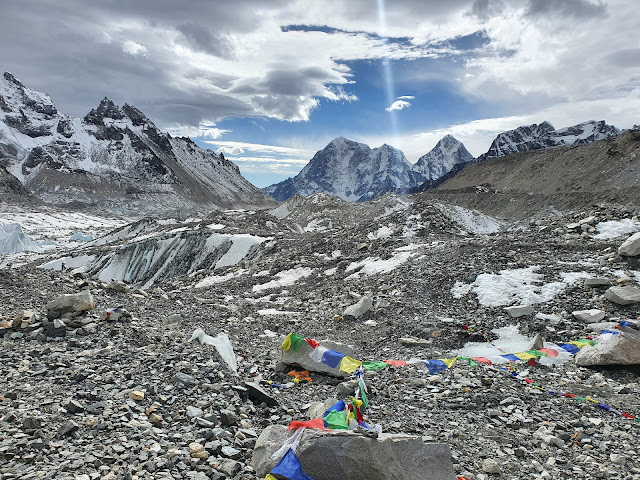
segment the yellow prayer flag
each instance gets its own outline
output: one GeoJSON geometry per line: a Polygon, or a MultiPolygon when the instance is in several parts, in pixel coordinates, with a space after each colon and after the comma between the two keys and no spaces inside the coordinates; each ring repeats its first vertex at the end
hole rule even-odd
{"type": "Polygon", "coordinates": [[[585,342],[575,341],[571,341],[566,343],[571,344],[577,346],[578,348],[582,348],[586,345],[588,345],[589,344],[585,342]]]}
{"type": "Polygon", "coordinates": [[[293,332],[289,333],[283,342],[281,346],[281,348],[283,351],[287,351],[291,348],[291,344],[292,342],[291,337],[293,332]]]}
{"type": "Polygon", "coordinates": [[[538,358],[537,356],[524,352],[519,352],[512,355],[514,355],[520,359],[523,360],[528,360],[534,358],[538,358]]]}
{"type": "Polygon", "coordinates": [[[594,399],[589,397],[585,397],[586,400],[593,403],[599,403],[598,401],[594,399]]]}
{"type": "Polygon", "coordinates": [[[269,473],[269,474],[266,475],[265,480],[277,480],[276,477],[275,477],[269,473]]]}
{"type": "Polygon", "coordinates": [[[448,369],[449,368],[453,367],[452,366],[458,358],[459,357],[456,357],[452,359],[438,359],[443,362],[447,365],[448,369]]]}
{"type": "Polygon", "coordinates": [[[339,367],[339,371],[344,371],[348,373],[352,373],[362,365],[362,362],[347,356],[342,358],[339,367]]]}

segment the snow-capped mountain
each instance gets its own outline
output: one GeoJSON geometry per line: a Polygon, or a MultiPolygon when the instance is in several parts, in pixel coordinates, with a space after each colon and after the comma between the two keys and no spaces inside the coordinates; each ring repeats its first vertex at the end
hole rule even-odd
{"type": "Polygon", "coordinates": [[[501,133],[495,138],[487,152],[479,157],[477,161],[504,156],[509,154],[559,146],[567,146],[588,143],[610,137],[618,136],[621,132],[615,126],[607,125],[605,121],[588,121],[577,125],[556,130],[548,121],[538,124],[523,126],[501,133]]]}
{"type": "Polygon", "coordinates": [[[374,149],[364,144],[339,137],[330,142],[323,150],[318,151],[298,175],[263,190],[279,201],[283,201],[297,194],[305,196],[315,193],[327,193],[349,201],[365,201],[388,192],[405,192],[408,185],[415,183],[415,174],[411,165],[400,150],[386,144],[374,149]]]}
{"type": "Polygon", "coordinates": [[[425,181],[432,180],[436,180],[449,172],[455,165],[467,163],[473,161],[474,157],[465,147],[462,143],[450,135],[445,135],[436,145],[431,151],[421,157],[413,166],[413,170],[421,174],[425,177],[425,181]]]}
{"type": "Polygon", "coordinates": [[[82,204],[116,212],[149,213],[164,211],[205,211],[222,208],[262,208],[274,205],[272,200],[242,177],[236,165],[210,151],[201,149],[188,138],[176,138],[160,131],[140,110],[125,104],[121,109],[107,98],[82,119],[60,114],[48,95],[27,88],[11,74],[5,73],[0,82],[0,142],[14,150],[16,154],[7,167],[29,190],[47,202],[55,204],[82,204]]]}

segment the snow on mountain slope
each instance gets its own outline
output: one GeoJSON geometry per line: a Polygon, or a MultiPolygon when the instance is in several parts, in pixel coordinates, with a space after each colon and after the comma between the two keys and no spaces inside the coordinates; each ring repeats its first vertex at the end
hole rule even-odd
{"type": "Polygon", "coordinates": [[[609,125],[604,121],[590,121],[556,130],[550,123],[546,121],[540,124],[517,127],[519,128],[501,133],[493,141],[488,152],[478,157],[477,161],[500,157],[514,153],[541,149],[558,146],[567,146],[576,144],[584,144],[610,137],[618,136],[621,132],[616,127],[609,125]]]}
{"type": "Polygon", "coordinates": [[[423,175],[426,180],[436,180],[450,171],[456,165],[470,162],[475,158],[471,155],[462,143],[450,135],[445,135],[436,145],[432,150],[420,158],[413,167],[413,170],[423,175]]]}
{"type": "Polygon", "coordinates": [[[228,208],[266,208],[276,204],[270,198],[243,178],[236,165],[208,150],[204,151],[187,138],[174,138],[162,132],[139,110],[126,104],[121,108],[106,98],[82,119],[70,117],[59,113],[48,96],[25,87],[12,74],[6,73],[0,81],[0,143],[15,151],[14,158],[7,167],[29,190],[47,202],[55,204],[82,204],[119,213],[154,213],[200,211],[228,208]]]}
{"type": "Polygon", "coordinates": [[[339,137],[330,142],[323,150],[317,152],[311,160],[298,175],[278,184],[268,187],[264,190],[279,201],[284,201],[296,194],[304,196],[321,192],[331,194],[348,201],[362,201],[370,199],[389,191],[396,192],[403,192],[412,181],[414,174],[411,165],[400,150],[385,144],[373,150],[367,145],[339,137]]]}

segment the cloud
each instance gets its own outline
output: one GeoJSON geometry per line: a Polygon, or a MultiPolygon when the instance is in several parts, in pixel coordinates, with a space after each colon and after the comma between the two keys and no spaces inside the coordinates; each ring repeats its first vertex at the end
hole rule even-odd
{"type": "Polygon", "coordinates": [[[136,42],[128,40],[128,41],[123,42],[122,47],[123,51],[128,54],[134,56],[147,56],[148,52],[147,48],[140,44],[136,42]]]}
{"type": "Polygon", "coordinates": [[[215,125],[202,125],[198,127],[184,126],[170,127],[165,130],[173,136],[182,136],[214,140],[219,138],[226,134],[231,133],[232,130],[216,128],[215,125]]]}
{"type": "Polygon", "coordinates": [[[390,106],[385,108],[386,111],[389,112],[397,110],[402,110],[411,106],[411,103],[405,100],[395,100],[390,106]]]}

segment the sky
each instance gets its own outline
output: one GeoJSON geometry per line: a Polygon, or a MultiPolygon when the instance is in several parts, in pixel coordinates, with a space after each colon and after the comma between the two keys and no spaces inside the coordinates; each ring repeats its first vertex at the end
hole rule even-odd
{"type": "Polygon", "coordinates": [[[220,152],[239,166],[243,175],[260,188],[296,175],[317,151],[340,135],[376,147],[386,143],[401,149],[412,164],[448,133],[458,138],[475,157],[487,151],[493,138],[502,131],[546,120],[559,128],[590,120],[602,120],[624,129],[640,123],[640,20],[636,0],[245,0],[223,1],[199,0],[100,0],[3,0],[0,18],[0,69],[12,73],[30,87],[49,94],[60,112],[83,117],[106,96],[120,105],[127,103],[140,109],[161,129],[175,135],[191,137],[199,146],[220,152]]]}

